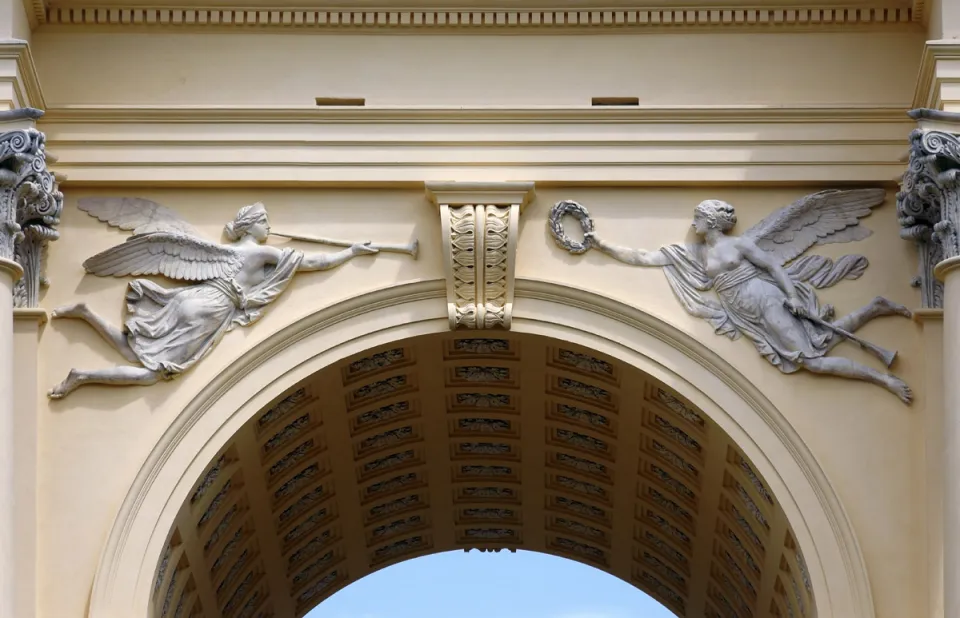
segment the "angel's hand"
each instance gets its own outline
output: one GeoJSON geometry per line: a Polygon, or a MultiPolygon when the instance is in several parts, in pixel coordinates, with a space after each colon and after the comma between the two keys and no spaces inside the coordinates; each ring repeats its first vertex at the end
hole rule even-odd
{"type": "Polygon", "coordinates": [[[367,241],[362,243],[354,243],[351,247],[351,253],[355,256],[364,255],[368,255],[377,254],[380,250],[371,246],[371,241],[367,241]]]}
{"type": "Polygon", "coordinates": [[[800,299],[796,297],[791,297],[786,301],[786,305],[789,311],[794,315],[798,317],[803,317],[807,315],[807,311],[804,305],[800,299]]]}

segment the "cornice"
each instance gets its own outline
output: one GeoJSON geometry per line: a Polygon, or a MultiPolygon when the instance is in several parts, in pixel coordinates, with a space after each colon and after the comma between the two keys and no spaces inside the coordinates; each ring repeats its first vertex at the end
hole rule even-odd
{"type": "Polygon", "coordinates": [[[906,107],[890,105],[864,106],[808,106],[786,107],[761,105],[584,107],[580,106],[485,106],[472,108],[459,106],[408,106],[325,107],[301,106],[279,107],[237,106],[59,106],[47,110],[40,123],[72,124],[77,123],[198,123],[382,123],[399,122],[452,123],[471,122],[526,123],[533,121],[547,123],[656,123],[671,122],[694,123],[831,123],[910,123],[906,107]]]}
{"type": "Polygon", "coordinates": [[[960,42],[948,40],[929,41],[925,44],[917,81],[913,103],[914,108],[940,109],[942,107],[941,90],[942,86],[949,84],[960,84],[960,75],[955,71],[948,71],[938,74],[938,64],[945,62],[953,62],[960,63],[960,42]]]}
{"type": "Polygon", "coordinates": [[[15,64],[15,75],[0,74],[0,81],[11,81],[23,107],[31,107],[43,110],[46,106],[34,60],[27,41],[16,39],[0,40],[0,63],[12,60],[15,64]]]}
{"type": "Polygon", "coordinates": [[[595,184],[786,183],[880,183],[892,186],[903,173],[907,136],[916,125],[902,107],[825,107],[787,108],[755,107],[537,108],[135,108],[94,107],[50,109],[37,124],[47,135],[49,149],[58,153],[57,170],[69,177],[64,186],[142,185],[199,186],[301,186],[324,185],[402,186],[454,178],[464,182],[525,181],[557,185],[595,184]]]}
{"type": "Polygon", "coordinates": [[[822,30],[859,28],[868,29],[899,27],[918,28],[911,7],[878,2],[873,7],[853,2],[831,6],[776,3],[768,8],[731,3],[636,8],[636,3],[628,7],[598,6],[594,3],[580,1],[581,7],[492,9],[488,8],[355,8],[295,8],[264,5],[211,7],[198,8],[157,4],[150,6],[112,6],[102,0],[93,5],[48,7],[44,18],[47,24],[76,27],[149,28],[209,28],[248,31],[252,28],[284,31],[329,30],[349,32],[369,30],[388,31],[442,31],[557,32],[656,30],[704,30],[781,29],[822,30]]]}

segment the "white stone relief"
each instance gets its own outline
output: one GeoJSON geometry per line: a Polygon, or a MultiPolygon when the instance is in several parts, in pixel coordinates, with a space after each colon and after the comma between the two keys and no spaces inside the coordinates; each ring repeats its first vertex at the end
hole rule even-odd
{"type": "Polygon", "coordinates": [[[606,476],[608,472],[607,466],[590,460],[561,453],[556,453],[556,461],[568,467],[585,472],[606,476]]]}
{"type": "Polygon", "coordinates": [[[596,374],[607,377],[613,377],[614,373],[612,364],[588,355],[579,353],[564,349],[560,349],[558,355],[560,361],[570,366],[587,372],[596,374]]]}
{"type": "Polygon", "coordinates": [[[282,526],[294,519],[311,508],[315,504],[326,497],[326,489],[322,486],[318,486],[298,499],[295,503],[283,511],[279,517],[279,524],[282,526]]]}
{"type": "Polygon", "coordinates": [[[250,571],[237,587],[225,605],[223,606],[222,611],[224,615],[231,615],[238,605],[244,599],[252,584],[255,573],[254,571],[250,571]]]}
{"type": "Polygon", "coordinates": [[[510,369],[499,367],[471,366],[455,367],[455,375],[457,379],[472,382],[501,382],[510,380],[510,369]]]}
{"type": "Polygon", "coordinates": [[[501,487],[465,487],[462,491],[463,496],[475,498],[494,499],[510,499],[514,498],[515,494],[513,489],[501,487]]]}
{"type": "Polygon", "coordinates": [[[560,378],[558,382],[559,388],[577,396],[604,402],[610,402],[610,393],[606,390],[599,387],[590,385],[574,380],[567,378],[560,378]]]}
{"type": "Polygon", "coordinates": [[[761,572],[759,566],[753,557],[733,531],[728,529],[726,532],[726,537],[733,547],[735,552],[747,565],[755,575],[759,576],[761,572]]]}
{"type": "Polygon", "coordinates": [[[587,423],[594,426],[606,428],[610,428],[610,422],[608,418],[601,414],[566,404],[558,404],[557,409],[560,414],[570,419],[575,421],[587,423]]]}
{"type": "Polygon", "coordinates": [[[685,533],[671,524],[666,519],[650,510],[645,511],[646,518],[652,522],[661,530],[670,536],[679,541],[685,546],[690,546],[691,540],[689,536],[685,533]]]}
{"type": "Polygon", "coordinates": [[[306,559],[310,558],[322,551],[331,541],[331,532],[328,530],[322,534],[313,538],[306,544],[291,555],[288,561],[288,566],[292,567],[306,559]]]}
{"type": "Polygon", "coordinates": [[[599,452],[608,453],[609,447],[605,441],[577,432],[563,429],[556,429],[556,437],[574,447],[599,452]]]}
{"type": "Polygon", "coordinates": [[[413,426],[406,426],[377,434],[364,439],[360,442],[360,450],[365,451],[382,448],[408,439],[414,436],[413,426]]]}
{"type": "Polygon", "coordinates": [[[210,504],[204,512],[197,524],[198,529],[204,526],[216,513],[227,496],[230,492],[233,486],[233,482],[231,478],[224,485],[211,502],[210,504]]]}
{"type": "Polygon", "coordinates": [[[490,456],[507,455],[511,454],[511,449],[509,445],[500,443],[480,442],[467,442],[459,444],[458,448],[461,453],[476,455],[486,455],[490,456]]]}
{"type": "Polygon", "coordinates": [[[730,554],[724,550],[723,553],[724,561],[727,567],[734,575],[739,583],[751,594],[753,598],[757,598],[757,592],[756,588],[730,554]]]}
{"type": "Polygon", "coordinates": [[[513,540],[518,537],[515,530],[504,528],[467,528],[464,533],[466,538],[478,540],[501,540],[508,539],[513,540]]]}
{"type": "Polygon", "coordinates": [[[404,360],[405,358],[403,349],[397,348],[379,353],[351,362],[348,367],[348,374],[350,377],[371,372],[391,366],[404,360]]]}
{"type": "Polygon", "coordinates": [[[759,353],[784,374],[804,369],[817,373],[861,380],[882,386],[910,404],[913,393],[903,381],[894,375],[845,358],[826,356],[830,350],[845,339],[857,344],[890,367],[896,354],[864,341],[852,334],[869,321],[882,316],[912,316],[907,308],[881,297],[846,316],[835,320],[833,306],[820,304],[814,290],[831,286],[842,280],[859,278],[869,265],[865,257],[851,254],[835,261],[818,255],[802,256],[811,246],[862,240],[871,233],[858,221],[884,202],[886,193],[881,189],[822,191],[802,198],[762,220],[739,237],[729,234],[737,222],[734,207],[720,200],[704,200],[694,210],[693,228],[703,241],[688,245],[674,244],[652,251],[617,246],[599,238],[589,223],[583,243],[573,243],[563,234],[562,219],[567,213],[589,221],[587,210],[575,202],[563,201],[554,206],[549,219],[550,228],[560,246],[576,254],[593,247],[628,265],[662,267],[669,283],[681,305],[689,314],[708,321],[717,333],[735,339],[743,335],[752,341],[759,353]],[[703,291],[715,290],[719,302],[702,297],[703,291]]]}
{"type": "Polygon", "coordinates": [[[759,523],[765,528],[769,530],[769,524],[757,505],[742,486],[734,480],[736,492],[745,506],[759,523]]]}
{"type": "Polygon", "coordinates": [[[316,511],[305,520],[293,528],[283,536],[283,540],[286,545],[294,542],[300,538],[311,532],[323,522],[328,516],[328,511],[324,507],[316,511]]]}
{"type": "Polygon", "coordinates": [[[216,480],[223,468],[227,464],[227,459],[226,455],[221,455],[213,466],[203,477],[190,499],[190,503],[194,504],[203,497],[205,493],[216,480]]]}
{"type": "Polygon", "coordinates": [[[401,554],[423,548],[425,544],[422,536],[415,536],[410,538],[401,540],[379,548],[375,551],[374,555],[377,560],[383,560],[391,558],[401,554]]]}
{"type": "Polygon", "coordinates": [[[560,548],[569,552],[580,555],[595,561],[606,562],[606,555],[601,549],[563,537],[555,537],[555,545],[560,548]]]}
{"type": "Polygon", "coordinates": [[[652,502],[672,515],[690,523],[694,521],[692,514],[674,501],[668,498],[655,489],[651,487],[648,490],[648,495],[652,502]]]}
{"type": "Polygon", "coordinates": [[[300,605],[306,603],[324,592],[336,582],[339,576],[339,572],[334,570],[315,583],[304,590],[297,598],[297,601],[300,605]]]}
{"type": "Polygon", "coordinates": [[[282,399],[258,418],[257,425],[258,432],[261,431],[269,425],[283,417],[299,406],[299,404],[307,399],[307,394],[305,388],[300,388],[282,399]]]}
{"type": "Polygon", "coordinates": [[[457,425],[460,430],[465,431],[485,433],[500,433],[509,432],[511,428],[510,422],[499,419],[474,418],[459,419],[457,425]]]}
{"type": "Polygon", "coordinates": [[[273,451],[299,435],[308,427],[310,419],[309,414],[305,414],[297,418],[274,435],[264,443],[263,450],[263,455],[268,455],[273,451]]]}
{"type": "Polygon", "coordinates": [[[62,398],[83,384],[148,385],[180,375],[208,354],[226,333],[238,326],[247,326],[259,320],[269,305],[282,293],[297,272],[328,270],[358,256],[377,254],[379,249],[370,243],[357,243],[337,253],[304,255],[301,251],[262,244],[270,234],[266,209],[261,203],[242,208],[224,230],[231,243],[223,244],[208,241],[171,210],[157,203],[137,198],[86,198],[79,201],[79,208],[111,226],[134,231],[127,241],[85,260],[84,269],[97,276],[160,275],[185,282],[181,287],[165,288],[148,279],[135,279],[129,283],[126,295],[127,314],[121,328],[109,323],[81,302],[56,309],[52,317],[81,319],[89,324],[132,365],[96,370],[72,369],[66,379],[48,393],[51,398],[62,398]]]}
{"type": "Polygon", "coordinates": [[[364,386],[353,391],[352,395],[355,400],[359,400],[379,397],[399,391],[405,388],[408,383],[407,376],[400,375],[375,382],[364,386]]]}
{"type": "Polygon", "coordinates": [[[662,482],[669,487],[679,495],[689,500],[696,501],[696,494],[681,482],[674,478],[664,470],[655,464],[650,464],[650,471],[662,482]]]}
{"type": "Polygon", "coordinates": [[[369,510],[370,516],[374,518],[404,510],[420,505],[421,501],[419,494],[412,494],[414,495],[405,496],[374,507],[369,510]]]}
{"type": "Polygon", "coordinates": [[[666,461],[678,469],[688,473],[695,477],[699,477],[699,472],[697,468],[675,453],[667,448],[657,440],[653,440],[651,444],[654,452],[666,461]]]}
{"type": "Polygon", "coordinates": [[[681,589],[685,589],[687,584],[686,578],[672,568],[661,560],[649,552],[645,551],[642,554],[643,562],[670,580],[681,589]]]}
{"type": "Polygon", "coordinates": [[[397,520],[387,524],[379,526],[371,532],[373,538],[383,538],[391,536],[419,526],[424,523],[421,515],[414,515],[403,519],[397,520]]]}
{"type": "Polygon", "coordinates": [[[649,531],[644,531],[644,539],[659,551],[663,555],[668,557],[678,564],[686,567],[689,561],[686,556],[669,545],[664,541],[649,531]]]}
{"type": "Polygon", "coordinates": [[[223,517],[215,529],[211,532],[210,536],[204,544],[204,551],[217,544],[222,536],[233,522],[234,519],[239,512],[239,506],[234,503],[223,517]]]}
{"type": "Polygon", "coordinates": [[[303,569],[294,576],[292,584],[294,589],[300,588],[303,584],[312,579],[326,568],[331,565],[334,559],[335,555],[332,551],[328,551],[318,559],[303,569]]]}
{"type": "Polygon", "coordinates": [[[315,445],[314,439],[309,439],[284,456],[268,469],[268,477],[271,481],[275,477],[301,461],[310,451],[315,445]]]}
{"type": "Polygon", "coordinates": [[[731,505],[730,509],[733,517],[741,529],[756,546],[762,550],[764,549],[763,543],[752,527],[739,511],[737,508],[731,505]]]}
{"type": "Polygon", "coordinates": [[[456,395],[456,402],[458,406],[481,408],[502,408],[510,406],[510,396],[501,394],[471,393],[461,393],[456,395]]]}
{"type": "Polygon", "coordinates": [[[658,415],[654,415],[654,420],[659,429],[665,434],[670,437],[683,446],[698,453],[702,453],[702,447],[697,440],[693,438],[688,434],[665,419],[658,415]]]}
{"type": "Polygon", "coordinates": [[[216,592],[218,599],[222,598],[225,592],[235,581],[244,568],[246,567],[251,556],[249,549],[245,549],[238,557],[227,573],[224,578],[218,586],[216,592]]]}
{"type": "Polygon", "coordinates": [[[513,470],[509,467],[505,466],[491,465],[465,465],[460,468],[462,474],[466,476],[509,476],[513,474],[513,470]]]}
{"type": "Polygon", "coordinates": [[[661,388],[657,388],[656,393],[657,400],[664,404],[668,408],[688,421],[701,428],[705,427],[705,421],[701,415],[676,397],[661,388]]]}
{"type": "Polygon", "coordinates": [[[607,519],[607,513],[601,508],[568,498],[561,496],[555,498],[556,504],[573,512],[605,520],[607,519]]]}
{"type": "Polygon", "coordinates": [[[745,459],[738,455],[737,457],[739,466],[740,468],[749,479],[756,490],[769,504],[773,505],[774,501],[772,496],[763,483],[756,474],[753,469],[745,459]]]}
{"type": "Polygon", "coordinates": [[[510,351],[508,340],[488,338],[467,338],[454,340],[454,350],[458,352],[478,355],[489,354],[504,354],[510,351]]]}
{"type": "Polygon", "coordinates": [[[641,575],[641,581],[657,594],[666,599],[677,607],[681,609],[681,612],[685,612],[685,600],[676,592],[647,571],[643,571],[641,575]]]}
{"type": "Polygon", "coordinates": [[[598,539],[603,539],[607,536],[603,531],[595,527],[586,525],[576,521],[560,517],[555,519],[555,523],[560,526],[565,528],[570,531],[587,537],[598,539]]]}
{"type": "Polygon", "coordinates": [[[463,517],[469,519],[490,519],[494,520],[503,519],[512,519],[516,518],[516,512],[512,509],[488,507],[486,508],[469,508],[463,510],[463,517]]]}
{"type": "Polygon", "coordinates": [[[609,498],[606,490],[598,485],[561,475],[555,477],[558,484],[562,487],[588,495],[596,496],[605,499],[609,498]]]}
{"type": "Polygon", "coordinates": [[[363,466],[363,473],[369,473],[384,470],[396,466],[413,459],[415,455],[414,450],[408,450],[402,452],[393,454],[370,461],[363,466]]]}
{"type": "Polygon", "coordinates": [[[476,210],[472,205],[449,209],[449,224],[450,228],[449,245],[451,254],[453,299],[451,317],[451,329],[462,327],[472,329],[477,328],[477,262],[476,239],[477,235],[476,222],[476,210]]]}
{"type": "Polygon", "coordinates": [[[363,413],[357,417],[357,426],[362,427],[365,425],[371,425],[383,423],[390,419],[410,411],[411,409],[410,402],[406,401],[402,401],[377,408],[363,413]]]}
{"type": "Polygon", "coordinates": [[[416,473],[409,473],[400,475],[387,480],[375,483],[367,487],[365,492],[368,497],[381,493],[387,493],[394,490],[411,485],[417,481],[418,477],[416,473]]]}
{"type": "Polygon", "coordinates": [[[292,495],[310,483],[313,478],[320,476],[320,469],[318,464],[311,464],[282,485],[275,491],[273,496],[275,501],[280,501],[292,495]]]}

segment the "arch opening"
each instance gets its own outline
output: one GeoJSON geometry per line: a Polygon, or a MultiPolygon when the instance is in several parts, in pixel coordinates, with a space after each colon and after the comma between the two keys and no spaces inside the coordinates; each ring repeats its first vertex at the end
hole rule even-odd
{"type": "MultiPolygon", "coordinates": [[[[229,369],[213,378],[178,415],[147,457],[121,505],[100,559],[90,603],[90,618],[124,618],[155,615],[158,562],[177,562],[165,549],[183,542],[173,531],[179,512],[219,454],[243,426],[265,408],[282,399],[300,381],[346,359],[420,335],[448,334],[442,284],[421,282],[376,291],[327,307],[296,321],[236,359],[229,369]]],[[[562,341],[635,368],[668,386],[705,414],[729,435],[771,490],[790,523],[807,564],[818,618],[874,618],[875,612],[863,557],[850,521],[828,479],[796,432],[759,389],[706,346],[679,330],[639,310],[581,290],[543,282],[519,280],[512,329],[516,335],[538,335],[562,341]]],[[[175,600],[185,584],[182,578],[172,596],[175,600]]]]}
{"type": "Polygon", "coordinates": [[[418,335],[360,352],[300,380],[246,421],[207,465],[178,512],[153,580],[154,616],[301,617],[339,589],[372,572],[410,558],[450,550],[526,549],[570,558],[604,570],[632,584],[682,617],[817,616],[813,585],[793,529],[770,486],[733,438],[697,406],[664,382],[617,359],[567,341],[524,333],[418,335]]]}

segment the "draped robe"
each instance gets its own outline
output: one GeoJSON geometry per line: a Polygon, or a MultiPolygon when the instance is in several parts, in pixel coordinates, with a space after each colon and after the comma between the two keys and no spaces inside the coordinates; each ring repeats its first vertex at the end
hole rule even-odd
{"type": "MultiPolygon", "coordinates": [[[[705,247],[701,245],[686,245],[674,244],[659,249],[670,260],[664,271],[671,288],[687,312],[708,321],[718,333],[735,340],[742,334],[752,341],[760,354],[784,373],[796,372],[802,366],[803,360],[822,357],[827,351],[833,334],[829,329],[792,314],[785,304],[787,296],[770,274],[743,258],[739,266],[710,278],[705,267],[705,247]],[[720,303],[702,297],[700,292],[715,289],[720,303]]],[[[814,288],[830,287],[840,280],[859,278],[867,268],[867,260],[861,256],[847,255],[835,261],[828,258],[814,255],[801,257],[784,268],[793,282],[800,301],[810,315],[828,319],[826,308],[820,306],[814,288]]]]}
{"type": "Polygon", "coordinates": [[[235,327],[252,324],[261,317],[266,307],[284,291],[296,272],[303,257],[302,252],[284,248],[276,265],[266,266],[262,282],[245,289],[233,279],[213,279],[183,287],[165,288],[147,279],[136,279],[129,283],[126,295],[127,315],[123,328],[128,344],[142,365],[168,379],[185,371],[206,355],[224,335],[235,327]]]}

